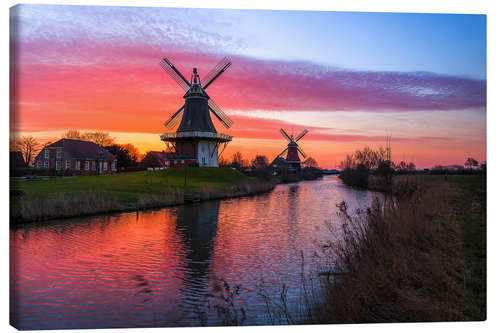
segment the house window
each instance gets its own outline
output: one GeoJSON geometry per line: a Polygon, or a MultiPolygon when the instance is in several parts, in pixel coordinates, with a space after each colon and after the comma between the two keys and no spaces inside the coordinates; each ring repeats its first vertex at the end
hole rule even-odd
{"type": "Polygon", "coordinates": [[[174,160],[174,164],[177,164],[177,160],[174,160]]]}
{"type": "Polygon", "coordinates": [[[61,158],[62,154],[62,148],[57,148],[56,151],[56,158],[59,159],[61,158]]]}
{"type": "Polygon", "coordinates": [[[61,161],[56,161],[56,170],[61,170],[61,161]]]}
{"type": "Polygon", "coordinates": [[[169,167],[170,165],[170,161],[166,161],[166,166],[169,167]]]}
{"type": "Polygon", "coordinates": [[[181,160],[181,164],[184,164],[185,161],[183,160],[181,160]]]}
{"type": "Polygon", "coordinates": [[[49,162],[50,161],[46,160],[44,162],[44,168],[49,168],[49,162]]]}
{"type": "Polygon", "coordinates": [[[96,169],[96,165],[95,161],[92,161],[92,170],[95,171],[96,169]]]}
{"type": "Polygon", "coordinates": [[[103,170],[106,171],[107,169],[108,164],[105,160],[103,163],[103,170]]]}
{"type": "Polygon", "coordinates": [[[37,168],[41,168],[42,164],[41,161],[38,160],[37,163],[37,168]]]}
{"type": "Polygon", "coordinates": [[[112,169],[115,170],[116,170],[116,162],[115,160],[112,164],[112,169]]]}
{"type": "Polygon", "coordinates": [[[66,169],[69,169],[71,164],[71,161],[70,160],[66,160],[66,169]]]}
{"type": "Polygon", "coordinates": [[[49,154],[50,150],[49,152],[49,149],[46,149],[44,150],[45,156],[44,155],[45,159],[48,159],[50,155],[49,154]]]}
{"type": "Polygon", "coordinates": [[[202,164],[205,165],[206,164],[205,159],[205,157],[202,157],[202,164]]]}
{"type": "Polygon", "coordinates": [[[88,172],[89,168],[89,161],[85,161],[85,170],[87,170],[88,172]]]}
{"type": "Polygon", "coordinates": [[[80,170],[80,162],[78,159],[75,164],[75,168],[76,170],[80,170]]]}

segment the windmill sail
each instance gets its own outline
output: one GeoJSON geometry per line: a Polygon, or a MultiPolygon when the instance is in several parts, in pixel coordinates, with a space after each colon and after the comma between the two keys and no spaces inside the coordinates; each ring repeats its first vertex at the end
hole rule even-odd
{"type": "Polygon", "coordinates": [[[291,137],[281,128],[280,127],[280,132],[285,138],[286,139],[290,141],[290,142],[293,141],[291,137]]]}
{"type": "Polygon", "coordinates": [[[288,149],[288,147],[286,148],[279,154],[278,153],[278,157],[279,155],[280,157],[284,155],[284,154],[288,149]]]}
{"type": "Polygon", "coordinates": [[[208,99],[208,104],[209,108],[212,112],[221,122],[226,128],[230,128],[232,126],[233,122],[220,108],[212,99],[208,99]]]}
{"type": "Polygon", "coordinates": [[[299,141],[304,135],[308,133],[308,131],[309,130],[305,129],[296,137],[298,138],[295,138],[295,142],[299,141]]]}
{"type": "Polygon", "coordinates": [[[299,146],[297,146],[297,149],[305,159],[307,156],[299,146]]]}
{"type": "Polygon", "coordinates": [[[182,107],[177,111],[163,124],[170,130],[179,125],[177,131],[204,131],[215,132],[216,130],[212,123],[209,112],[212,112],[217,119],[227,128],[231,127],[233,122],[209,96],[205,93],[204,89],[214,82],[232,63],[226,58],[222,59],[205,77],[201,82],[196,68],[193,68],[192,83],[189,82],[166,57],[159,64],[186,93],[184,97],[186,101],[182,107]]]}
{"type": "Polygon", "coordinates": [[[224,58],[202,79],[201,84],[204,90],[218,77],[231,65],[231,63],[228,58],[224,58]]]}
{"type": "Polygon", "coordinates": [[[191,85],[185,78],[175,67],[167,58],[164,58],[160,63],[160,65],[179,86],[181,86],[185,92],[188,91],[191,86],[191,85]]]}
{"type": "Polygon", "coordinates": [[[171,130],[175,128],[180,122],[182,118],[182,113],[181,113],[185,106],[184,104],[180,109],[173,114],[164,124],[165,128],[166,126],[168,130],[171,130]]]}

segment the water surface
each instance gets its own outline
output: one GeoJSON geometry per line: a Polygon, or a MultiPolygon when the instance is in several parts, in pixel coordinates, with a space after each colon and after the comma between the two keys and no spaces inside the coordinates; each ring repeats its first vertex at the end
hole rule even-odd
{"type": "Polygon", "coordinates": [[[287,296],[292,304],[300,298],[302,275],[314,276],[318,266],[318,244],[332,237],[328,224],[338,224],[336,203],[345,200],[351,209],[366,207],[376,194],[355,190],[342,185],[334,175],[319,180],[277,186],[271,193],[250,197],[207,202],[157,210],[53,221],[49,223],[25,225],[10,231],[10,253],[11,257],[10,284],[11,324],[21,329],[129,327],[213,325],[222,323],[212,305],[225,305],[214,293],[214,287],[222,278],[234,289],[237,285],[241,286],[235,305],[246,309],[243,324],[259,325],[271,323],[263,294],[277,301],[283,284],[288,287],[287,296]]]}

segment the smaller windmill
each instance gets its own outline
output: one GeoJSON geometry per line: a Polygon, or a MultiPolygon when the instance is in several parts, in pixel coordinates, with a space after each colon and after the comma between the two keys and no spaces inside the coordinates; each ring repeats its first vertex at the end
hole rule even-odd
{"type": "Polygon", "coordinates": [[[307,156],[304,151],[298,146],[297,142],[307,134],[309,130],[304,129],[295,139],[293,135],[289,135],[282,129],[280,129],[280,132],[289,142],[287,146],[277,157],[283,157],[286,151],[286,160],[289,169],[300,169],[301,164],[299,152],[305,159],[307,156]]]}

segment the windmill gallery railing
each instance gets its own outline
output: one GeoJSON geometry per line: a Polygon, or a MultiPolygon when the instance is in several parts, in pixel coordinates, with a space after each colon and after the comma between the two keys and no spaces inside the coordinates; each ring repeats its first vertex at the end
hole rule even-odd
{"type": "Polygon", "coordinates": [[[186,131],[184,132],[166,133],[161,135],[161,139],[165,141],[168,141],[169,139],[190,138],[196,137],[201,138],[205,138],[214,139],[220,141],[231,141],[233,137],[222,133],[217,133],[201,131],[186,131]]]}

